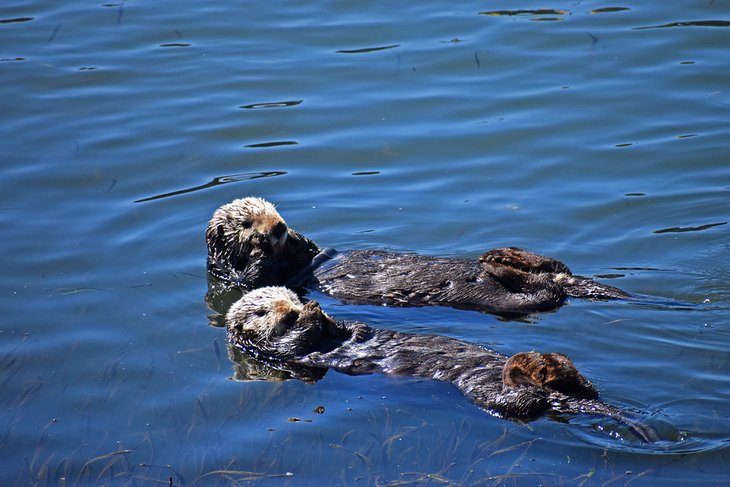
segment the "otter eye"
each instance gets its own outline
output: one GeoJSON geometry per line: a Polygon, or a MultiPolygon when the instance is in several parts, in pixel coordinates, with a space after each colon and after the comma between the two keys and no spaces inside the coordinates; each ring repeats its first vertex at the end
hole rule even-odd
{"type": "Polygon", "coordinates": [[[241,226],[245,229],[247,229],[251,228],[253,224],[252,222],[248,220],[243,220],[245,221],[241,222],[241,226]]]}
{"type": "Polygon", "coordinates": [[[259,309],[258,309],[254,312],[256,316],[262,317],[266,315],[267,313],[267,311],[265,309],[261,308],[259,309]]]}

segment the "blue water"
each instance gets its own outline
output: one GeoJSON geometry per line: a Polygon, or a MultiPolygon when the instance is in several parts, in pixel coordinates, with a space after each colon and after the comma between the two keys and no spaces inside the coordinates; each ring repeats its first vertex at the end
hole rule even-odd
{"type": "Polygon", "coordinates": [[[0,108],[2,267],[0,338],[0,480],[3,485],[415,485],[448,483],[460,485],[721,485],[730,481],[730,144],[730,4],[711,0],[627,3],[553,1],[535,12],[530,2],[297,2],[48,2],[8,0],[0,8],[0,108]],[[448,384],[382,376],[351,377],[331,372],[318,382],[236,382],[224,334],[204,300],[207,287],[203,234],[207,221],[217,206],[248,194],[271,199],[292,227],[323,245],[344,249],[374,248],[470,258],[497,246],[516,245],[563,260],[573,271],[648,297],[643,303],[572,301],[558,311],[506,322],[489,315],[441,308],[401,309],[343,305],[322,296],[323,306],[331,315],[407,332],[445,334],[508,353],[534,349],[565,352],[600,390],[603,401],[644,413],[674,440],[646,446],[584,417],[563,424],[545,419],[526,424],[507,422],[480,411],[448,384]]]}

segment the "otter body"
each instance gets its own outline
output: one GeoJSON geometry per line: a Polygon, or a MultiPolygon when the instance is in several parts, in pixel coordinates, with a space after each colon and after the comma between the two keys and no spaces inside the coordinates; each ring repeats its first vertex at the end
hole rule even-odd
{"type": "Polygon", "coordinates": [[[423,256],[371,250],[336,253],[332,251],[322,252],[316,244],[288,227],[272,204],[262,199],[250,197],[236,200],[219,208],[209,223],[206,233],[208,252],[208,269],[212,275],[234,286],[247,290],[269,285],[286,285],[290,287],[317,287],[336,298],[355,304],[380,304],[398,306],[439,305],[498,313],[525,313],[555,309],[561,305],[567,296],[601,299],[630,298],[628,294],[616,288],[573,276],[567,266],[557,260],[515,248],[505,248],[488,251],[476,260],[423,256]]]}
{"type": "Polygon", "coordinates": [[[419,335],[372,328],[362,323],[348,323],[334,320],[323,312],[316,300],[303,304],[293,292],[283,287],[265,287],[247,293],[231,307],[226,317],[229,341],[261,359],[274,361],[280,367],[285,362],[291,371],[303,367],[317,369],[332,369],[352,375],[379,373],[391,375],[412,376],[449,382],[455,385],[475,404],[504,418],[527,420],[550,414],[589,414],[610,417],[626,424],[644,441],[655,441],[659,437],[652,429],[628,420],[625,413],[598,400],[598,391],[577,369],[567,357],[558,353],[523,352],[508,358],[496,352],[459,340],[442,336],[419,335]]]}
{"type": "Polygon", "coordinates": [[[526,274],[527,279],[517,285],[508,287],[475,260],[436,257],[369,250],[342,252],[312,271],[310,279],[302,282],[307,287],[317,286],[322,291],[348,303],[396,306],[414,306],[437,305],[499,313],[543,311],[558,308],[567,296],[565,287],[554,280],[554,275],[526,274]]]}

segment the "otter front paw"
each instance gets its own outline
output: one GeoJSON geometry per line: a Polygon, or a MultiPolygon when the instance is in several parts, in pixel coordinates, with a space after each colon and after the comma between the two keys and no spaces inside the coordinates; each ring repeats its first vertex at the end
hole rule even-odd
{"type": "Polygon", "coordinates": [[[351,341],[356,342],[361,342],[365,340],[367,336],[368,327],[366,324],[357,322],[359,323],[353,323],[350,327],[351,337],[351,341]]]}
{"type": "Polygon", "coordinates": [[[479,261],[483,268],[487,267],[492,269],[497,268],[510,268],[514,272],[522,272],[534,274],[549,273],[559,273],[570,274],[570,271],[566,265],[555,259],[537,254],[514,247],[509,247],[490,250],[480,256],[479,261]]]}

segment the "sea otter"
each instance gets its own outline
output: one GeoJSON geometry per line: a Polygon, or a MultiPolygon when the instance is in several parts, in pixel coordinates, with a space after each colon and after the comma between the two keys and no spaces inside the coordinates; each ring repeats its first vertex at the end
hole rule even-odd
{"type": "Polygon", "coordinates": [[[363,323],[337,321],[324,313],[316,300],[303,304],[295,293],[284,287],[263,287],[247,293],[232,306],[226,316],[229,341],[263,362],[271,363],[278,373],[289,372],[294,376],[310,382],[322,377],[328,368],[352,375],[377,373],[433,379],[452,383],[479,407],[505,419],[530,420],[544,415],[559,416],[582,414],[610,417],[626,425],[643,441],[655,441],[660,438],[656,431],[629,418],[629,414],[598,400],[598,391],[577,369],[570,359],[561,353],[522,352],[508,358],[496,352],[459,340],[443,336],[421,335],[372,328],[363,323]]]}
{"type": "Polygon", "coordinates": [[[475,260],[426,256],[371,250],[337,252],[331,249],[322,250],[313,242],[290,228],[271,203],[260,198],[246,197],[224,205],[217,209],[207,227],[208,267],[211,274],[222,281],[247,290],[269,285],[284,285],[294,288],[316,287],[328,294],[348,303],[402,306],[440,305],[503,314],[520,314],[554,309],[560,306],[567,296],[601,299],[631,298],[625,291],[590,280],[573,276],[567,266],[560,261],[513,247],[490,250],[475,260]]]}

